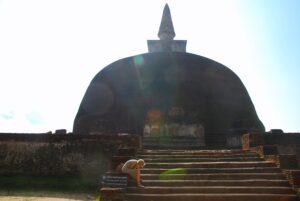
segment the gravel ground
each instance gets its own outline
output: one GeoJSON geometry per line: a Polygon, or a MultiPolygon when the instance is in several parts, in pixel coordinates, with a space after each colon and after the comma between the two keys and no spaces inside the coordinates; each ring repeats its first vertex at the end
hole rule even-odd
{"type": "Polygon", "coordinates": [[[29,192],[22,193],[14,192],[8,192],[10,193],[4,192],[0,192],[0,201],[94,201],[99,200],[94,197],[94,196],[87,194],[66,194],[62,193],[44,192],[37,192],[39,193],[29,192]]]}

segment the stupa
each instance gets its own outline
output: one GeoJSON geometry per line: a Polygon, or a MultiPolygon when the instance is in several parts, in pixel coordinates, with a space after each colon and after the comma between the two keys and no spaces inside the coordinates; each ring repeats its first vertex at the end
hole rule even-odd
{"type": "Polygon", "coordinates": [[[148,40],[148,47],[149,53],[136,55],[116,61],[102,69],[92,80],[83,98],[74,121],[73,134],[119,133],[123,132],[141,135],[196,135],[200,132],[205,135],[205,139],[213,144],[215,137],[224,139],[228,136],[241,135],[250,130],[264,132],[264,127],[256,113],[255,108],[247,91],[239,77],[227,67],[213,60],[198,55],[186,53],[186,40],[174,40],[175,33],[169,8],[166,4],[158,33],[159,40],[148,40]]]}

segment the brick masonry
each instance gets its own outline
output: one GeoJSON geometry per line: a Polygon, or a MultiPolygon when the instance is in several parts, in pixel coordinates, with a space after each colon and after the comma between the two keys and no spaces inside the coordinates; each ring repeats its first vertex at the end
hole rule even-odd
{"type": "Polygon", "coordinates": [[[137,149],[140,145],[140,141],[139,137],[135,135],[124,134],[110,135],[112,134],[92,135],[65,135],[43,134],[0,134],[0,175],[14,175],[18,174],[23,175],[48,176],[79,176],[86,179],[91,180],[99,179],[100,175],[104,174],[111,166],[112,156],[121,148],[130,148],[137,149]]]}

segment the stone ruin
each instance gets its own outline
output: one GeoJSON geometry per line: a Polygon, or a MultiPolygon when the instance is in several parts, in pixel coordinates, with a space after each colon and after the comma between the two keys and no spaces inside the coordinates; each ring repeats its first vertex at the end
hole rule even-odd
{"type": "Polygon", "coordinates": [[[148,40],[149,53],[137,55],[118,60],[102,69],[92,80],[83,98],[74,122],[73,133],[77,134],[118,133],[123,132],[149,136],[197,136],[213,146],[219,138],[225,143],[230,138],[239,136],[249,131],[265,132],[264,126],[257,116],[254,106],[246,89],[239,77],[227,67],[213,60],[198,55],[186,53],[186,40],[174,40],[175,34],[169,8],[166,5],[158,35],[161,40],[148,40]]]}

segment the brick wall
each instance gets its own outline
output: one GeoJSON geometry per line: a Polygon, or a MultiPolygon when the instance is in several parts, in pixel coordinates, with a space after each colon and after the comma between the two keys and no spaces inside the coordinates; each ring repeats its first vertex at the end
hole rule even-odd
{"type": "Polygon", "coordinates": [[[300,133],[284,133],[280,134],[262,133],[254,133],[256,134],[249,133],[251,134],[247,134],[243,135],[243,149],[247,149],[259,146],[273,145],[277,147],[278,153],[279,154],[295,154],[298,162],[299,167],[300,165],[300,133]]]}
{"type": "Polygon", "coordinates": [[[2,134],[0,136],[0,175],[14,175],[18,174],[25,175],[48,176],[79,176],[89,180],[97,179],[111,167],[111,157],[116,153],[117,149],[124,148],[134,148],[138,149],[140,146],[140,140],[137,135],[121,134],[82,135],[73,135],[67,134],[63,135],[49,134],[2,134]]]}

